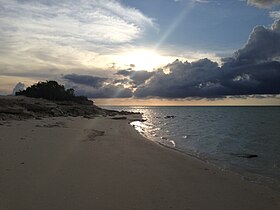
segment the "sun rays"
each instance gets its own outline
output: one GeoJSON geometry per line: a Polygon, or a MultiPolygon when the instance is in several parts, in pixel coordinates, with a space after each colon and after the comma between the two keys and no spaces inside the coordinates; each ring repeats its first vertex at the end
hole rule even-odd
{"type": "Polygon", "coordinates": [[[169,56],[165,56],[154,50],[146,49],[138,49],[130,51],[129,51],[116,56],[116,61],[119,65],[136,70],[147,70],[151,71],[152,70],[160,67],[165,64],[174,60],[174,58],[169,56]]]}

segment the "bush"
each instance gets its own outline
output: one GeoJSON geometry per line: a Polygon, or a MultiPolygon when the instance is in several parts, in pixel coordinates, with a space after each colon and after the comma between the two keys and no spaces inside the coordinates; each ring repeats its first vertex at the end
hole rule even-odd
{"type": "Polygon", "coordinates": [[[75,96],[74,89],[65,89],[65,87],[64,86],[59,84],[55,81],[47,81],[45,82],[39,82],[36,84],[34,84],[26,89],[15,93],[16,96],[22,95],[28,97],[37,98],[41,98],[54,101],[73,101],[78,103],[82,103],[89,104],[90,100],[86,99],[88,98],[84,96],[75,96]]]}

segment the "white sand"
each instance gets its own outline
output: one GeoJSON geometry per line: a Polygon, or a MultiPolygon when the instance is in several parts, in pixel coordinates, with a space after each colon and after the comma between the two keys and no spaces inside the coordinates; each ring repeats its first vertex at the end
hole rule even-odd
{"type": "Polygon", "coordinates": [[[280,194],[266,187],[242,180],[241,177],[230,172],[224,172],[199,160],[158,145],[146,139],[139,134],[129,125],[127,120],[115,120],[103,118],[90,119],[78,118],[51,118],[40,120],[15,121],[0,125],[0,210],[18,209],[22,210],[63,209],[130,210],[134,209],[145,210],[156,209],[160,210],[169,209],[181,210],[190,209],[211,209],[215,210],[244,209],[249,210],[280,209],[280,194]]]}

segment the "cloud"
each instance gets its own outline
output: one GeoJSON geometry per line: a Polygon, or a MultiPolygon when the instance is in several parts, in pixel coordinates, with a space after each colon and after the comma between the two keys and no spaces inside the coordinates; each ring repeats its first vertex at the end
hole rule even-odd
{"type": "Polygon", "coordinates": [[[25,84],[20,82],[18,83],[17,83],[13,90],[12,95],[15,95],[16,92],[21,91],[25,89],[25,84]]]}
{"type": "Polygon", "coordinates": [[[120,1],[112,0],[63,0],[59,1],[49,0],[0,0],[0,72],[4,71],[15,72],[20,68],[27,73],[36,73],[44,69],[58,69],[63,72],[67,69],[91,69],[95,67],[103,68],[110,62],[110,56],[126,48],[145,35],[145,32],[152,30],[156,27],[153,19],[145,15],[140,11],[134,8],[123,5],[120,1]]]}
{"type": "Polygon", "coordinates": [[[207,59],[202,59],[193,63],[184,62],[177,60],[172,63],[167,65],[165,68],[168,69],[169,73],[165,73],[163,69],[156,71],[154,75],[143,85],[138,87],[135,93],[135,97],[147,97],[154,96],[152,97],[174,98],[197,97],[207,97],[219,95],[218,94],[217,90],[219,90],[220,86],[217,81],[221,76],[219,69],[218,64],[207,59]]]}
{"type": "Polygon", "coordinates": [[[194,2],[199,3],[210,3],[210,1],[208,0],[194,0],[194,2]]]}
{"type": "MultiPolygon", "coordinates": [[[[194,3],[210,3],[210,1],[208,0],[190,0],[194,3]]],[[[174,0],[174,2],[180,2],[183,0],[174,0]]]]}
{"type": "Polygon", "coordinates": [[[276,21],[272,24],[271,28],[267,28],[263,26],[256,26],[253,30],[249,38],[249,39],[244,47],[236,52],[233,58],[235,66],[236,65],[238,65],[252,63],[256,63],[275,60],[278,60],[280,55],[280,21],[276,21]]]}
{"type": "Polygon", "coordinates": [[[90,98],[128,98],[132,97],[132,93],[130,89],[126,88],[125,88],[121,85],[116,85],[118,86],[112,85],[107,85],[98,89],[94,89],[86,87],[79,88],[75,88],[75,93],[78,95],[82,95],[86,96],[90,98]]]}
{"type": "Polygon", "coordinates": [[[274,19],[280,19],[280,11],[271,11],[270,13],[269,11],[269,16],[274,19]]]}
{"type": "Polygon", "coordinates": [[[123,84],[117,84],[113,79],[107,78],[98,77],[96,76],[86,75],[68,74],[70,75],[65,75],[61,78],[64,80],[66,87],[75,89],[75,94],[78,95],[82,95],[86,96],[90,98],[127,98],[132,97],[132,92],[129,88],[125,88],[123,84]]]}
{"type": "Polygon", "coordinates": [[[63,76],[63,78],[76,84],[86,85],[91,87],[98,88],[103,86],[104,82],[108,80],[108,78],[105,78],[93,76],[85,75],[70,74],[68,75],[63,76]]]}
{"type": "Polygon", "coordinates": [[[121,75],[125,77],[129,78],[132,83],[137,86],[144,83],[147,80],[152,76],[154,75],[154,72],[149,72],[144,70],[140,71],[130,70],[120,70],[115,74],[117,75],[121,75]]]}
{"type": "Polygon", "coordinates": [[[280,1],[278,0],[249,0],[247,1],[249,5],[253,5],[258,7],[261,8],[270,8],[272,7],[280,4],[280,1]]]}
{"type": "Polygon", "coordinates": [[[27,0],[23,1],[18,1],[18,3],[11,1],[12,3],[3,2],[2,12],[8,17],[17,21],[14,25],[14,27],[24,31],[32,28],[33,35],[39,36],[37,35],[45,36],[39,38],[56,38],[81,39],[81,41],[107,43],[119,43],[128,42],[138,37],[145,26],[153,26],[153,20],[145,16],[138,10],[121,5],[118,1],[112,0],[106,0],[102,1],[98,0],[86,0],[68,1],[64,0],[60,1],[40,0],[27,0]],[[19,25],[24,22],[24,26],[19,25]],[[21,13],[14,14],[18,11],[21,13]],[[23,17],[23,21],[19,19],[23,17]],[[54,36],[50,35],[54,32],[54,36]]]}
{"type": "Polygon", "coordinates": [[[266,28],[262,26],[255,27],[250,36],[245,46],[239,50],[231,57],[223,59],[223,64],[220,68],[217,63],[207,59],[203,59],[190,63],[177,60],[165,67],[168,73],[162,69],[157,71],[143,84],[138,87],[134,93],[135,97],[152,97],[175,98],[195,97],[216,98],[230,96],[236,96],[260,94],[279,94],[280,92],[280,29],[280,20],[274,22],[270,28],[266,28]]]}
{"type": "MultiPolygon", "coordinates": [[[[109,59],[110,55],[117,55],[125,49],[131,49],[133,42],[142,37],[148,29],[155,27],[154,20],[145,15],[137,9],[123,5],[121,1],[111,0],[63,0],[59,1],[51,0],[0,0],[0,71],[2,75],[35,77],[41,79],[60,74],[66,74],[60,77],[64,81],[66,86],[75,88],[77,94],[95,98],[126,98],[135,96],[141,98],[151,97],[174,98],[192,97],[197,98],[221,98],[227,96],[241,97],[252,94],[280,94],[280,48],[280,21],[276,20],[270,28],[259,26],[254,28],[245,46],[238,50],[230,57],[221,59],[223,63],[218,63],[208,55],[204,56],[209,58],[197,60],[197,56],[193,52],[191,62],[176,60],[163,68],[150,72],[146,71],[124,70],[116,71],[118,64],[111,65],[113,61],[109,59]],[[109,71],[97,71],[95,67],[99,65],[108,66],[109,71]],[[71,74],[67,72],[79,72],[79,74],[71,74]]],[[[251,0],[247,3],[260,7],[271,7],[280,1],[269,1],[251,0]]],[[[270,16],[277,19],[279,11],[271,11],[270,16]]],[[[23,79],[12,83],[11,87],[19,81],[23,81],[27,84],[23,79]]],[[[126,64],[135,63],[129,59],[126,64]]],[[[7,92],[6,84],[3,92],[7,92]]],[[[135,64],[129,66],[134,69],[135,64]]],[[[195,2],[208,2],[199,0],[195,2]]]]}
{"type": "Polygon", "coordinates": [[[78,94],[84,94],[87,96],[95,98],[112,98],[125,97],[148,98],[152,97],[173,99],[176,98],[203,98],[212,99],[228,97],[246,97],[249,95],[273,95],[280,94],[280,50],[278,46],[280,46],[280,20],[276,20],[269,28],[262,26],[256,26],[252,31],[247,42],[244,47],[238,50],[230,57],[222,59],[222,65],[207,58],[191,62],[176,60],[162,68],[152,72],[145,71],[125,70],[120,70],[115,73],[115,78],[108,78],[85,75],[70,74],[63,77],[66,80],[76,89],[78,94]]]}

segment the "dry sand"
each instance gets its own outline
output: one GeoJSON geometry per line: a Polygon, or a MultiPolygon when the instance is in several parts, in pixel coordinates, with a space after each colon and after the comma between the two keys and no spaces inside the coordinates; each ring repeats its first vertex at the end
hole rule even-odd
{"type": "Polygon", "coordinates": [[[115,120],[107,118],[88,119],[78,117],[74,118],[47,118],[40,120],[35,120],[0,122],[0,210],[18,209],[22,210],[61,209],[131,210],[135,209],[144,210],[156,209],[160,210],[169,209],[181,210],[190,209],[211,209],[215,210],[244,209],[249,210],[280,209],[279,193],[266,187],[242,180],[241,177],[230,172],[222,171],[204,162],[158,145],[146,139],[139,134],[128,124],[128,120],[115,120]]]}

